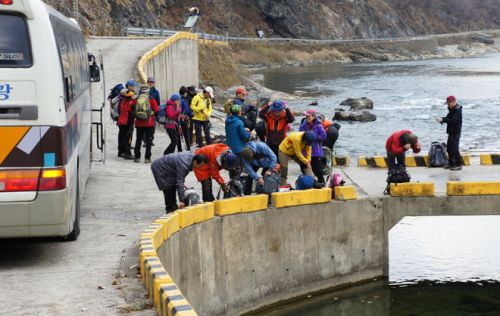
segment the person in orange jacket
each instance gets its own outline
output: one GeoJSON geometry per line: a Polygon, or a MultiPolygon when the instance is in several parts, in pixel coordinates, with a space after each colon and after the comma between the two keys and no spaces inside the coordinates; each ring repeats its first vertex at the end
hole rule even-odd
{"type": "Polygon", "coordinates": [[[230,151],[230,147],[224,144],[211,144],[203,147],[195,151],[195,155],[205,155],[208,159],[208,163],[200,167],[193,169],[196,177],[202,186],[202,197],[204,202],[210,202],[215,200],[212,190],[212,177],[218,183],[226,195],[229,191],[229,188],[220,174],[220,170],[224,169],[230,171],[239,168],[239,157],[230,151]]]}

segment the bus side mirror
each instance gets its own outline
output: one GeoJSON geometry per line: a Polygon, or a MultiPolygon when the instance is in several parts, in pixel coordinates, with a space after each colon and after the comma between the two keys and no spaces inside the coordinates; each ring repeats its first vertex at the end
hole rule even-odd
{"type": "Polygon", "coordinates": [[[100,69],[96,62],[95,56],[94,55],[89,53],[88,56],[89,63],[90,81],[93,82],[100,82],[100,69]]]}

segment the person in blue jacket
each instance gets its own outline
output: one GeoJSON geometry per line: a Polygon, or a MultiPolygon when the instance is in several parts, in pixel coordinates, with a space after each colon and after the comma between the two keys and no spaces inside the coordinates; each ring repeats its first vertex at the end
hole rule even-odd
{"type": "Polygon", "coordinates": [[[179,95],[181,96],[181,114],[179,122],[180,124],[180,128],[182,129],[182,133],[184,137],[186,145],[186,150],[189,151],[191,146],[191,136],[192,129],[190,129],[191,119],[193,116],[192,110],[190,108],[190,100],[189,96],[188,87],[182,86],[179,91],[179,95]]]}
{"type": "MultiPolygon", "coordinates": [[[[240,154],[243,149],[245,145],[250,139],[250,133],[244,126],[244,121],[242,115],[242,107],[238,104],[234,104],[231,108],[231,114],[226,118],[225,125],[226,139],[226,143],[231,149],[234,154],[238,155],[240,162],[240,166],[242,165],[241,160],[240,154]]],[[[241,173],[241,168],[239,168],[231,172],[230,175],[231,179],[235,179],[239,180],[239,177],[241,173]]]]}
{"type": "Polygon", "coordinates": [[[244,194],[249,196],[252,192],[253,181],[257,181],[260,185],[264,185],[264,178],[256,173],[261,167],[263,170],[263,175],[270,176],[272,171],[277,171],[279,168],[277,157],[271,149],[266,143],[250,141],[245,146],[241,152],[244,167],[249,176],[244,186],[244,194]]]}

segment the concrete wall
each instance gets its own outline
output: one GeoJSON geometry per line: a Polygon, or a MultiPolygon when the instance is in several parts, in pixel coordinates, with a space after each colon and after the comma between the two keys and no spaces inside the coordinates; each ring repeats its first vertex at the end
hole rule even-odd
{"type": "Polygon", "coordinates": [[[140,80],[145,83],[148,77],[154,77],[156,80],[156,86],[159,90],[161,95],[161,101],[165,102],[172,94],[177,93],[180,87],[193,85],[198,86],[199,82],[199,68],[198,41],[195,34],[179,32],[148,52],[141,58],[138,64],[138,71],[140,80]]]}
{"type": "Polygon", "coordinates": [[[388,231],[405,216],[466,215],[487,215],[500,214],[500,196],[471,196],[466,197],[398,198],[370,199],[343,202],[335,201],[323,204],[298,206],[278,209],[274,208],[252,213],[246,213],[214,218],[204,222],[184,228],[167,239],[158,250],[158,255],[165,268],[199,315],[234,315],[277,302],[315,291],[342,286],[379,277],[388,274],[388,231]]]}

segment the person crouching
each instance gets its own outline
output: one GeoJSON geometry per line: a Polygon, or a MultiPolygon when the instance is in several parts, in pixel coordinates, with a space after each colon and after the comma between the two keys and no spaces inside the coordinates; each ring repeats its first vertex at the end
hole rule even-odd
{"type": "Polygon", "coordinates": [[[386,142],[387,158],[387,164],[390,171],[393,168],[398,165],[406,167],[405,156],[405,152],[411,148],[414,153],[419,153],[421,149],[421,146],[417,136],[409,130],[403,130],[401,131],[395,132],[388,138],[386,142]]]}

